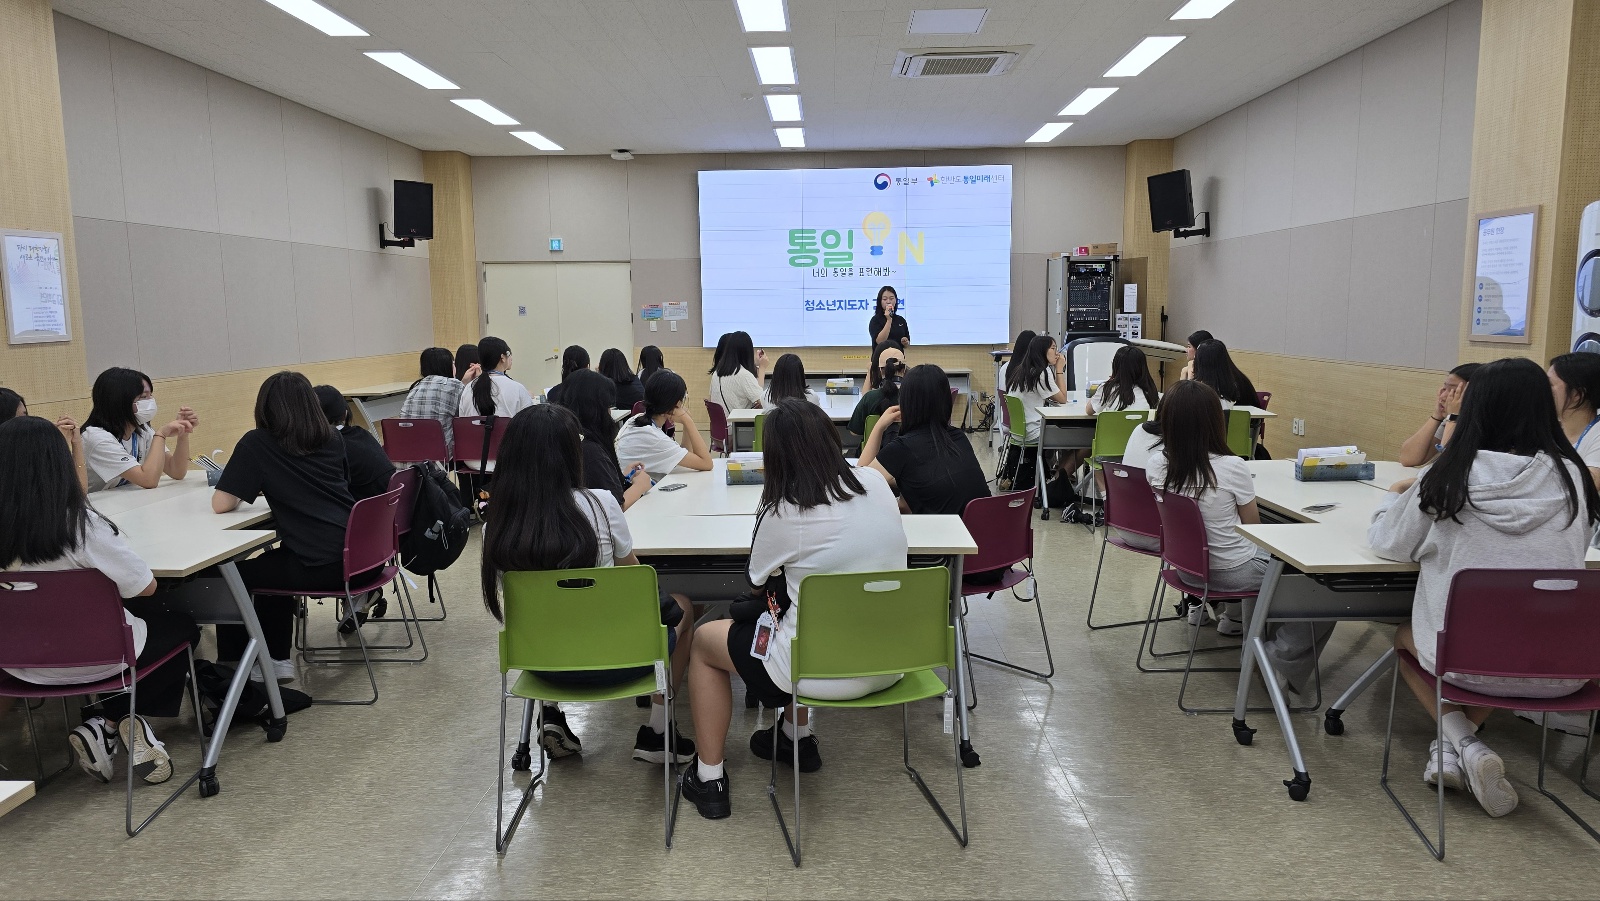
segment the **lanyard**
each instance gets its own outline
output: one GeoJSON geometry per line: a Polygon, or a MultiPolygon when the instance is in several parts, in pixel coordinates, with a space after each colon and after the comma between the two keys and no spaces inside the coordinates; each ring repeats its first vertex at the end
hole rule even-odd
{"type": "Polygon", "coordinates": [[[136,461],[142,462],[139,450],[139,428],[135,428],[131,437],[132,447],[131,452],[136,461]]]}
{"type": "Polygon", "coordinates": [[[1582,443],[1584,439],[1597,422],[1600,422],[1600,415],[1597,415],[1585,428],[1578,439],[1573,443],[1575,449],[1582,443]]]}

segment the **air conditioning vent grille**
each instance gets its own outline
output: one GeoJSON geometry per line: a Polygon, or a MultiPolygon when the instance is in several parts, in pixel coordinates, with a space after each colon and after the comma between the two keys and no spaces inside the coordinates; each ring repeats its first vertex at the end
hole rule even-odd
{"type": "Polygon", "coordinates": [[[1008,49],[989,48],[981,50],[965,49],[902,51],[897,56],[893,72],[896,77],[916,78],[927,77],[991,77],[1001,75],[1008,71],[1020,55],[1019,51],[1008,49]]]}
{"type": "Polygon", "coordinates": [[[1000,56],[975,56],[960,58],[930,58],[924,60],[918,76],[987,75],[1000,60],[1000,56]]]}

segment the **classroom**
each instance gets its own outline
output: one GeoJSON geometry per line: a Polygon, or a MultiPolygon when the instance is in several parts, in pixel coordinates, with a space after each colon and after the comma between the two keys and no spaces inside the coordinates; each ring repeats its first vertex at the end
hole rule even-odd
{"type": "Polygon", "coordinates": [[[1600,697],[1600,65],[1600,4],[1581,0],[0,0],[0,815],[0,898],[1590,898],[1600,895],[1600,790],[1588,783],[1600,697]]]}

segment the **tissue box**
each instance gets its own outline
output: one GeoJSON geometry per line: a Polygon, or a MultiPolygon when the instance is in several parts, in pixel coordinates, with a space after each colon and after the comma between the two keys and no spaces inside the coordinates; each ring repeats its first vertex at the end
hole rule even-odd
{"type": "Polygon", "coordinates": [[[764,484],[764,470],[759,466],[748,466],[735,462],[730,461],[726,468],[726,484],[731,486],[740,485],[752,485],[759,486],[764,484]]]}
{"type": "Polygon", "coordinates": [[[1297,462],[1295,468],[1295,478],[1299,481],[1353,481],[1370,480],[1375,478],[1375,464],[1371,462],[1323,465],[1315,464],[1304,464],[1297,462]]]}
{"type": "Polygon", "coordinates": [[[857,392],[854,378],[844,377],[846,378],[829,378],[826,384],[826,393],[829,395],[853,395],[857,392]]]}

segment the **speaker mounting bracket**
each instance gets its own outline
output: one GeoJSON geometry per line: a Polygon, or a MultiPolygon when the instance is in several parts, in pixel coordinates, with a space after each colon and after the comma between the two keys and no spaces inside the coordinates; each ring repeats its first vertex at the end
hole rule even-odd
{"type": "Polygon", "coordinates": [[[392,239],[388,238],[385,232],[385,227],[387,223],[380,222],[378,227],[379,243],[380,249],[394,247],[411,248],[415,247],[415,239],[410,237],[402,239],[392,239]]]}
{"type": "Polygon", "coordinates": [[[1172,234],[1178,238],[1209,237],[1211,233],[1210,226],[1210,219],[1208,211],[1203,211],[1197,214],[1203,218],[1203,223],[1199,228],[1181,229],[1175,229],[1172,234]]]}

